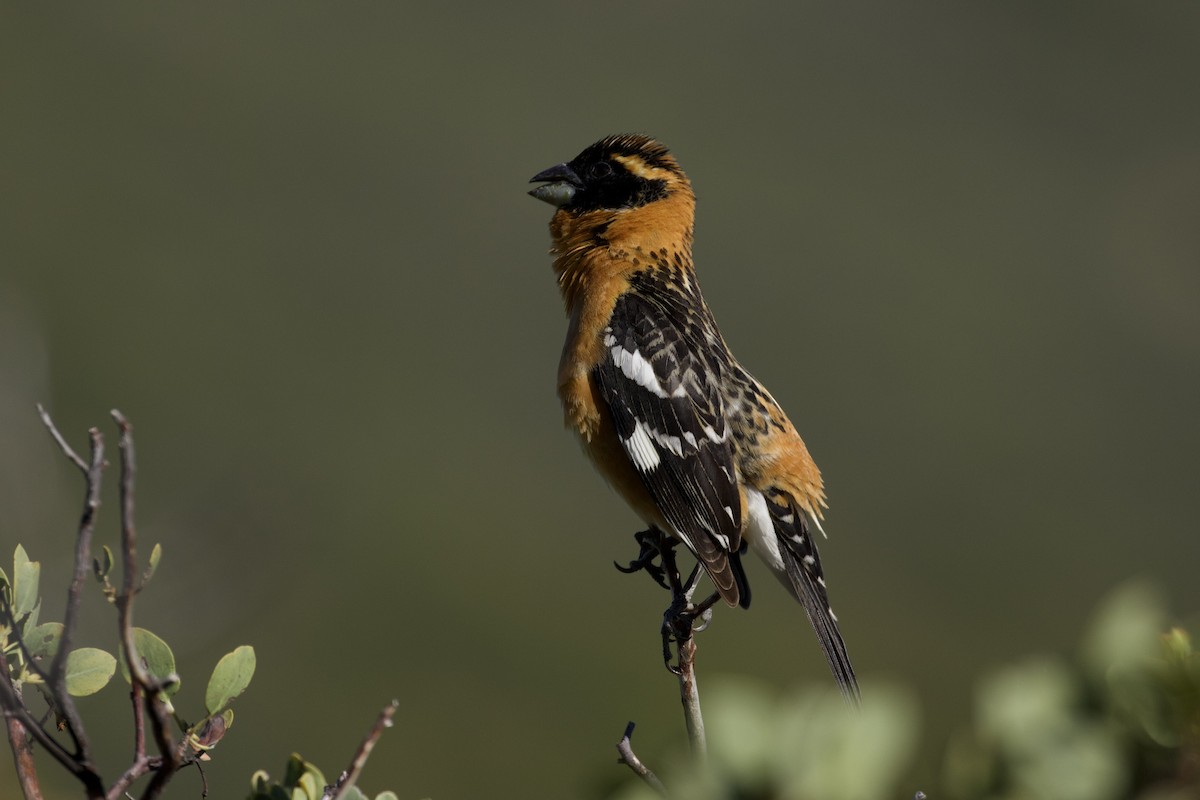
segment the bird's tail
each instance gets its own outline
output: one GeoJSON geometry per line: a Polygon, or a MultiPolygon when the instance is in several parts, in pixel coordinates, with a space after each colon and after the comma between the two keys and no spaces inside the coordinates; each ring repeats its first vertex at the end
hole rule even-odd
{"type": "Polygon", "coordinates": [[[811,535],[808,516],[788,494],[771,488],[763,494],[775,537],[780,564],[773,564],[779,574],[779,578],[803,606],[841,691],[847,699],[857,705],[861,700],[854,670],[835,615],[830,606],[816,543],[811,535]]]}

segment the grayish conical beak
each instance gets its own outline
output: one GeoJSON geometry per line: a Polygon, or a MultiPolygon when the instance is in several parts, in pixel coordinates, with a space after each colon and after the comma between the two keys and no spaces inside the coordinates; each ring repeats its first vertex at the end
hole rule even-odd
{"type": "Polygon", "coordinates": [[[529,191],[531,196],[560,208],[570,202],[578,190],[584,188],[581,180],[567,164],[563,163],[551,167],[530,178],[530,182],[547,182],[529,191]]]}

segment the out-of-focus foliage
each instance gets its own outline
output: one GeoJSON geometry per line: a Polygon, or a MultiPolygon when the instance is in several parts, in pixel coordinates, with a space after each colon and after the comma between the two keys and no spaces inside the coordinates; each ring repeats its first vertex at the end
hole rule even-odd
{"type": "MultiPolygon", "coordinates": [[[[293,753],[289,759],[282,780],[272,781],[268,773],[262,770],[255,773],[251,779],[251,790],[246,799],[251,800],[321,800],[327,785],[324,775],[319,768],[303,759],[300,755],[293,753]]],[[[357,786],[350,786],[343,796],[346,800],[370,800],[357,786]]],[[[397,796],[391,791],[384,791],[375,796],[374,800],[397,800],[397,796]]]]}
{"type": "MultiPolygon", "coordinates": [[[[1143,582],[1121,587],[1102,604],[1077,656],[1037,655],[997,670],[978,681],[972,721],[948,743],[940,777],[912,776],[909,762],[918,741],[918,710],[913,695],[894,686],[865,683],[863,709],[850,710],[834,691],[807,690],[784,698],[763,687],[743,681],[714,681],[703,695],[711,754],[703,770],[681,757],[660,774],[674,796],[705,800],[721,798],[859,800],[912,797],[921,790],[930,796],[966,800],[1179,800],[1200,797],[1200,659],[1184,629],[1166,629],[1167,613],[1161,598],[1143,582]]],[[[641,783],[631,783],[617,795],[622,800],[648,800],[656,795],[641,783]]]]}
{"type": "Polygon", "coordinates": [[[1167,613],[1162,599],[1145,583],[1133,583],[1121,588],[1103,603],[1077,657],[1071,659],[1049,656],[1033,657],[990,674],[977,687],[974,729],[953,744],[946,757],[945,785],[951,796],[969,798],[1031,798],[1051,800],[1115,800],[1119,798],[1193,798],[1200,795],[1200,659],[1192,648],[1189,635],[1180,628],[1166,630],[1167,613]]]}

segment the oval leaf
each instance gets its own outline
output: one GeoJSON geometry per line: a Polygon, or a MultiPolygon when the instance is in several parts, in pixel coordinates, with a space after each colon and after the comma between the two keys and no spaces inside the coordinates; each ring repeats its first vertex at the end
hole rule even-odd
{"type": "Polygon", "coordinates": [[[144,572],[142,578],[142,585],[144,586],[148,583],[155,573],[158,567],[162,554],[162,547],[160,543],[156,543],[153,548],[149,558],[148,567],[144,572]]]}
{"type": "Polygon", "coordinates": [[[25,619],[25,620],[22,630],[26,632],[31,631],[38,626],[38,624],[41,602],[39,598],[34,607],[25,619]]]}
{"type": "Polygon", "coordinates": [[[32,611],[37,604],[38,589],[40,577],[40,562],[30,561],[23,547],[18,544],[14,553],[13,600],[12,609],[14,618],[18,620],[26,614],[32,611]]]}
{"type": "MultiPolygon", "coordinates": [[[[148,630],[134,627],[133,632],[134,643],[139,657],[152,678],[161,683],[174,674],[176,667],[174,656],[169,646],[160,638],[148,630]]],[[[132,682],[125,655],[123,646],[120,651],[120,661],[122,673],[126,682],[132,682]]],[[[177,676],[174,681],[166,687],[165,692],[168,696],[174,695],[180,688],[181,683],[177,676]]]]}
{"type": "Polygon", "coordinates": [[[247,688],[255,672],[256,659],[253,647],[244,645],[225,655],[218,663],[212,673],[206,691],[205,705],[210,714],[219,713],[234,698],[240,695],[247,688]]]}
{"type": "Polygon", "coordinates": [[[105,686],[116,671],[116,660],[110,653],[94,648],[80,648],[67,655],[65,680],[67,692],[73,696],[84,696],[93,694],[105,686]]]}
{"type": "Polygon", "coordinates": [[[25,644],[33,658],[52,658],[57,652],[63,629],[63,623],[49,622],[37,626],[26,632],[24,638],[25,644]]]}

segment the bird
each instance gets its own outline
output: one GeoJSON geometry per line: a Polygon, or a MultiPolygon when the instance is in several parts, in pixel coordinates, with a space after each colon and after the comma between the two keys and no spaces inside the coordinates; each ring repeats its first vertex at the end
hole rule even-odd
{"type": "Polygon", "coordinates": [[[803,607],[840,689],[850,700],[859,700],[857,679],[829,599],[813,531],[820,531],[826,501],[822,476],[794,425],[765,387],[731,353],[700,290],[692,255],[696,194],[674,155],[659,141],[641,134],[618,134],[599,139],[572,159],[536,173],[530,195],[555,207],[550,226],[554,270],[569,320],[556,381],[567,427],[575,432],[595,467],[646,524],[686,546],[710,578],[718,595],[730,606],[748,608],[751,595],[741,556],[752,550],[803,607]]]}

